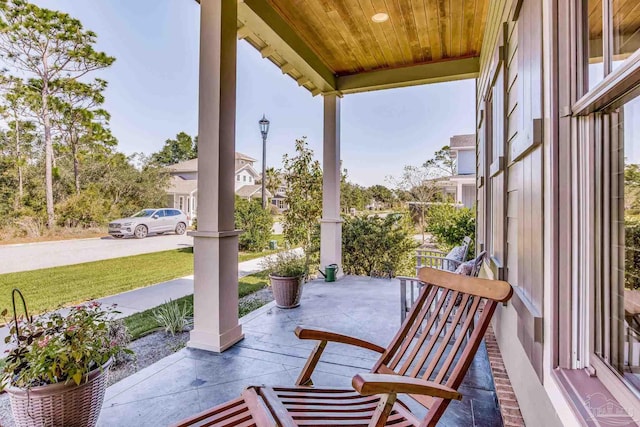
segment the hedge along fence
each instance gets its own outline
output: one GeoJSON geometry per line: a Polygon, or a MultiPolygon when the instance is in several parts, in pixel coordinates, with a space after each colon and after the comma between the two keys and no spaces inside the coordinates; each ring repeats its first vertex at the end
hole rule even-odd
{"type": "Polygon", "coordinates": [[[625,263],[624,270],[625,288],[635,290],[640,289],[640,220],[626,220],[625,225],[625,263]]]}
{"type": "Polygon", "coordinates": [[[362,216],[344,218],[342,233],[343,255],[343,270],[345,274],[362,275],[387,275],[391,277],[398,275],[411,275],[415,274],[414,257],[414,251],[419,244],[412,238],[413,230],[410,217],[404,214],[393,213],[383,218],[379,216],[362,216]]]}
{"type": "Polygon", "coordinates": [[[475,213],[473,209],[464,207],[460,207],[450,204],[440,204],[430,206],[427,212],[426,230],[434,236],[436,242],[443,250],[447,251],[451,250],[454,246],[460,245],[465,237],[472,237],[472,243],[468,251],[471,256],[474,252],[475,228],[475,213]]]}

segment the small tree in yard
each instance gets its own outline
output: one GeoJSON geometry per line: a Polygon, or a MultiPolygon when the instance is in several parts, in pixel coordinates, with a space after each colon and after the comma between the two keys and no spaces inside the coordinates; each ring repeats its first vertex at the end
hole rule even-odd
{"type": "Polygon", "coordinates": [[[456,174],[457,166],[457,158],[452,158],[451,154],[450,147],[445,145],[439,150],[434,153],[434,157],[426,161],[423,166],[426,168],[433,170],[435,174],[442,176],[452,176],[456,174]]]}
{"type": "Polygon", "coordinates": [[[296,154],[291,157],[287,155],[283,156],[284,176],[287,186],[286,195],[289,208],[284,214],[282,225],[285,240],[292,245],[300,245],[305,250],[307,267],[319,248],[319,223],[322,213],[322,170],[319,162],[313,158],[313,152],[308,146],[305,138],[296,140],[295,146],[296,154]]]}
{"type": "Polygon", "coordinates": [[[236,197],[235,206],[235,224],[236,228],[244,231],[239,237],[239,246],[240,250],[253,251],[260,251],[265,249],[271,236],[271,231],[273,224],[273,220],[268,211],[262,208],[262,203],[258,200],[247,200],[236,197]]]}
{"type": "Polygon", "coordinates": [[[402,176],[398,179],[391,179],[399,190],[403,191],[405,195],[414,205],[415,209],[413,210],[420,228],[423,242],[425,241],[426,211],[427,212],[428,203],[433,201],[436,196],[440,191],[436,185],[434,180],[435,176],[433,170],[425,163],[420,167],[405,165],[402,176]]]}
{"type": "Polygon", "coordinates": [[[370,216],[346,217],[343,226],[342,236],[343,254],[343,269],[346,274],[363,275],[383,274],[393,276],[400,274],[412,275],[415,273],[413,252],[417,245],[412,236],[412,226],[411,221],[406,215],[395,213],[383,218],[379,216],[370,216]]]}

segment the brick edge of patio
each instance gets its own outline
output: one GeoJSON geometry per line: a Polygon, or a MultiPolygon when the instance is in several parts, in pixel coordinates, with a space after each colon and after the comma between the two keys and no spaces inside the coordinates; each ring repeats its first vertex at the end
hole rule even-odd
{"type": "Polygon", "coordinates": [[[504,427],[522,427],[526,426],[519,407],[518,401],[513,389],[500,352],[494,333],[492,326],[490,325],[485,335],[485,342],[489,361],[495,385],[496,393],[503,421],[504,427]]]}

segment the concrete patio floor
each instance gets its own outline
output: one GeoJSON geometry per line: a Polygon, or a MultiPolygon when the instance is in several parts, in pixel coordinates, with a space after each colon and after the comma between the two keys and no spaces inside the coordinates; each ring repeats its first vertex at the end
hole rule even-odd
{"type": "MultiPolygon", "coordinates": [[[[245,339],[221,354],[186,348],[115,384],[108,389],[98,426],[165,426],[237,396],[248,384],[293,385],[315,342],[298,340],[293,332],[297,325],[316,326],[354,335],[385,346],[390,341],[400,324],[399,285],[397,280],[346,277],[334,283],[315,281],[305,285],[301,306],[290,310],[279,309],[272,303],[241,319],[245,339]]],[[[446,426],[501,426],[502,422],[485,347],[483,343],[460,389],[465,398],[451,403],[439,425],[446,426]]],[[[352,376],[359,372],[367,372],[377,359],[377,353],[339,344],[329,344],[313,378],[316,386],[331,386],[350,387],[352,376]]],[[[405,398],[405,402],[410,404],[411,399],[405,398]]]]}

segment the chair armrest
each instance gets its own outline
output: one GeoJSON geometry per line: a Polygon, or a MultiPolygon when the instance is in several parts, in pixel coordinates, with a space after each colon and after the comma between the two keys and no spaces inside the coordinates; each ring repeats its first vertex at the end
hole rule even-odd
{"type": "Polygon", "coordinates": [[[461,400],[463,395],[451,388],[440,384],[418,378],[406,377],[398,375],[365,373],[367,374],[358,374],[352,378],[352,383],[353,387],[360,395],[367,396],[378,394],[386,394],[390,393],[401,394],[411,394],[426,395],[438,398],[461,400]]]}
{"type": "Polygon", "coordinates": [[[375,344],[361,339],[323,329],[319,328],[312,329],[301,326],[296,326],[295,333],[299,339],[307,339],[323,341],[328,341],[352,345],[374,351],[380,353],[384,353],[386,349],[375,344]]]}

